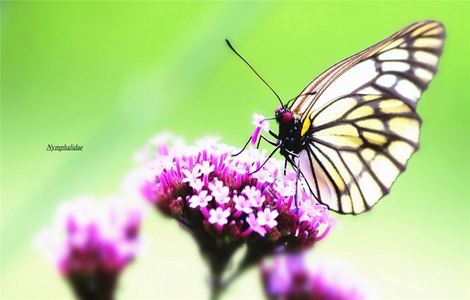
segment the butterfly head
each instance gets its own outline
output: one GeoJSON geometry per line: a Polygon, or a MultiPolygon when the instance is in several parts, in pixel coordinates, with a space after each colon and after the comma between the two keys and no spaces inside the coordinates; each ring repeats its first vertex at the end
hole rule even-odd
{"type": "Polygon", "coordinates": [[[294,117],[292,113],[288,108],[281,106],[279,106],[275,111],[275,117],[277,122],[280,123],[289,123],[293,121],[294,117]]]}

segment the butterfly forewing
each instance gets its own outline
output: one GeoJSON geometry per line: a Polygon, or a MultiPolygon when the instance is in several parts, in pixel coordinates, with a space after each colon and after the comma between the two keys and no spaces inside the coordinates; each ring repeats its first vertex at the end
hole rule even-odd
{"type": "Polygon", "coordinates": [[[301,133],[308,139],[308,147],[300,155],[302,173],[319,201],[329,206],[330,209],[343,213],[360,213],[369,209],[382,197],[389,192],[391,186],[400,173],[404,171],[407,161],[418,148],[419,142],[420,119],[416,112],[416,105],[422,93],[426,89],[436,70],[444,39],[444,29],[441,23],[433,21],[426,21],[412,24],[388,38],[340,62],[323,73],[306,88],[291,106],[291,111],[300,116],[306,129],[301,133]]]}
{"type": "Polygon", "coordinates": [[[336,64],[324,72],[307,86],[292,104],[291,111],[301,116],[303,120],[313,112],[337,98],[351,93],[369,83],[375,78],[379,77],[385,73],[398,72],[409,78],[417,78],[427,84],[435,73],[438,59],[441,52],[444,38],[444,29],[441,23],[433,21],[423,21],[411,25],[378,43],[336,64]],[[411,69],[406,68],[407,64],[411,69]]]}

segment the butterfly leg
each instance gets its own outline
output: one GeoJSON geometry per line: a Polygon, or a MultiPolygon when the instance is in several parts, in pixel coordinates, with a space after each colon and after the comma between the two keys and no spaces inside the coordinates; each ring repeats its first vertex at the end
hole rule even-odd
{"type": "Polygon", "coordinates": [[[277,139],[280,137],[278,135],[271,130],[267,131],[275,138],[277,139]]]}
{"type": "Polygon", "coordinates": [[[298,200],[297,202],[298,196],[298,186],[300,175],[300,159],[297,157],[298,158],[297,162],[296,171],[296,177],[295,192],[295,196],[294,200],[296,208],[298,208],[298,200]]]}
{"type": "Polygon", "coordinates": [[[287,167],[288,161],[286,157],[284,165],[283,175],[286,176],[287,171],[287,167]]]}
{"type": "MultiPolygon", "coordinates": [[[[297,206],[297,196],[298,188],[297,190],[298,184],[298,180],[299,180],[301,176],[305,179],[305,183],[310,193],[317,202],[319,202],[319,198],[318,197],[315,193],[305,176],[301,169],[300,168],[300,158],[297,163],[297,164],[289,157],[286,156],[286,162],[289,162],[296,172],[297,176],[296,181],[296,193],[295,198],[296,208],[297,206]]],[[[290,152],[289,154],[293,156],[299,158],[297,157],[299,156],[294,153],[290,152]]]]}
{"type": "Polygon", "coordinates": [[[277,151],[278,149],[279,151],[280,146],[277,146],[271,153],[263,163],[261,164],[259,168],[258,168],[254,171],[249,174],[251,175],[257,172],[263,168],[264,166],[269,160],[277,151]]]}
{"type": "Polygon", "coordinates": [[[298,200],[297,202],[298,196],[298,186],[299,180],[301,173],[300,166],[300,162],[299,155],[290,151],[286,150],[288,154],[296,158],[297,158],[297,163],[291,158],[287,156],[286,157],[286,165],[288,161],[291,165],[292,165],[296,172],[295,192],[294,201],[296,208],[298,208],[298,200]]]}
{"type": "Polygon", "coordinates": [[[241,154],[246,148],[250,142],[252,137],[250,136],[247,141],[244,145],[240,151],[235,154],[230,155],[233,157],[235,157],[241,154]]]}
{"type": "MultiPolygon", "coordinates": [[[[260,139],[259,137],[258,142],[256,148],[259,149],[259,146],[262,138],[264,140],[273,146],[277,146],[277,143],[266,138],[265,136],[261,135],[260,134],[260,139]]],[[[240,151],[230,156],[235,157],[241,154],[246,148],[252,139],[254,137],[250,136],[240,151]]],[[[277,139],[278,137],[275,133],[270,130],[269,129],[269,133],[274,137],[277,139]]]]}
{"type": "Polygon", "coordinates": [[[256,148],[259,149],[259,146],[262,139],[267,142],[271,145],[274,146],[278,146],[278,144],[277,143],[266,138],[266,137],[262,135],[261,134],[257,144],[256,148]]]}

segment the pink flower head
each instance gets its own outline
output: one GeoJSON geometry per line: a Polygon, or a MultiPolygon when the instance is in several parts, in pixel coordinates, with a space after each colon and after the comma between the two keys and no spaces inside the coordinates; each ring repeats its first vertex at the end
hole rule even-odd
{"type": "Polygon", "coordinates": [[[302,252],[297,254],[281,255],[276,256],[273,261],[269,264],[265,262],[260,265],[260,270],[265,292],[269,299],[321,299],[344,300],[359,300],[368,299],[370,295],[365,290],[364,285],[357,276],[343,264],[338,264],[337,262],[321,263],[312,266],[308,265],[302,252]]]}
{"type": "MultiPolygon", "coordinates": [[[[88,286],[94,285],[98,288],[107,279],[111,285],[122,271],[135,257],[140,248],[139,230],[142,216],[141,209],[135,205],[113,197],[101,203],[96,202],[89,198],[81,198],[74,201],[63,204],[58,211],[56,226],[43,230],[38,236],[36,241],[41,250],[55,263],[62,275],[70,281],[77,295],[87,295],[91,297],[92,290],[88,291],[82,290],[88,286]],[[86,286],[84,281],[89,282],[86,286]]],[[[108,293],[113,293],[109,289],[108,293]]]]}
{"type": "Polygon", "coordinates": [[[249,149],[236,156],[232,156],[238,149],[207,139],[202,142],[198,142],[193,146],[183,146],[168,149],[168,155],[162,157],[157,152],[146,159],[154,165],[157,160],[171,161],[164,168],[154,169],[153,177],[144,179],[140,185],[146,187],[145,192],[151,189],[152,193],[144,192],[143,196],[161,212],[177,221],[194,236],[204,254],[209,256],[220,248],[225,253],[234,253],[233,249],[246,245],[249,249],[246,255],[259,255],[249,261],[253,263],[263,255],[268,255],[276,249],[295,250],[308,248],[326,235],[333,223],[326,208],[317,202],[307,189],[299,186],[297,207],[294,202],[295,193],[289,187],[296,187],[297,177],[295,170],[287,170],[285,176],[282,162],[272,158],[257,172],[252,175],[249,171],[258,169],[266,159],[266,154],[257,150],[249,149]]]}

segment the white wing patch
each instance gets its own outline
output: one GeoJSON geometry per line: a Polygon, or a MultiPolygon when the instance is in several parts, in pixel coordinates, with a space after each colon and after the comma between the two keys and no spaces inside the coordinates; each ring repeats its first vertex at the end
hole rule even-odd
{"type": "Polygon", "coordinates": [[[299,153],[300,164],[300,168],[302,171],[302,175],[304,179],[305,179],[313,194],[316,195],[317,199],[329,207],[333,209],[338,209],[336,199],[338,196],[334,186],[316,160],[312,159],[309,155],[308,150],[304,150],[299,153]]]}
{"type": "Polygon", "coordinates": [[[375,78],[378,74],[373,61],[370,60],[362,62],[354,66],[343,74],[338,78],[334,81],[331,84],[317,101],[315,107],[321,107],[328,103],[332,99],[338,98],[353,92],[360,85],[366,84],[375,78]]]}

